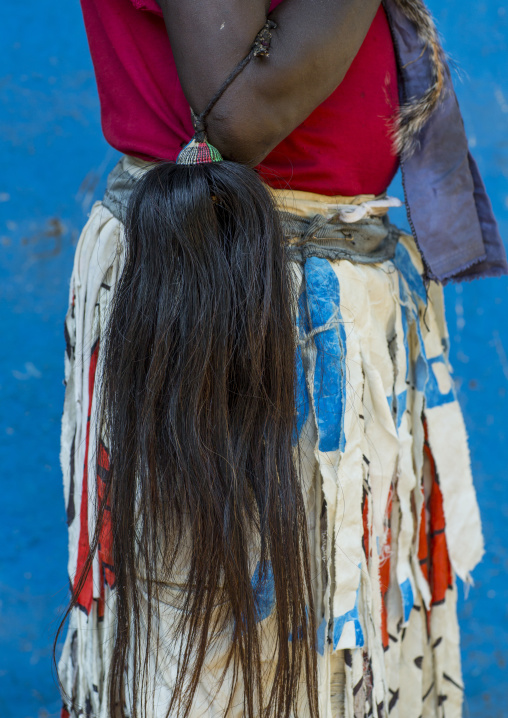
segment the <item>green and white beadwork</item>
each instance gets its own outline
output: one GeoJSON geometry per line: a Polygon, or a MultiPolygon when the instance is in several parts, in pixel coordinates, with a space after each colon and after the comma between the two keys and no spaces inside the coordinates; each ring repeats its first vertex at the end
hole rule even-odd
{"type": "Polygon", "coordinates": [[[180,152],[176,160],[177,164],[188,165],[210,163],[224,161],[219,151],[212,145],[205,141],[198,142],[194,137],[180,152]]]}

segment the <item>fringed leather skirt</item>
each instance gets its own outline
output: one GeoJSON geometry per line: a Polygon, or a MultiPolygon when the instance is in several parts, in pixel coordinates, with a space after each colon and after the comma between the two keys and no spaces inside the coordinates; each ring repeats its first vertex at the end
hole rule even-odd
{"type": "MultiPolygon", "coordinates": [[[[298,440],[301,457],[301,479],[307,510],[317,631],[320,712],[321,718],[385,716],[392,718],[460,718],[463,694],[456,609],[457,577],[467,582],[483,551],[479,514],[472,482],[466,433],[451,374],[441,286],[423,283],[421,258],[412,237],[395,230],[386,217],[393,200],[368,196],[346,198],[287,191],[274,193],[292,249],[291,269],[297,297],[298,440]]],[[[97,430],[95,411],[101,368],[101,343],[123,259],[122,193],[110,184],[105,203],[96,202],[77,246],[66,323],[66,385],[61,454],[69,529],[69,577],[74,587],[89,549],[97,500],[101,496],[108,471],[107,445],[96,456],[97,430]]],[[[109,718],[106,689],[115,627],[115,592],[107,521],[93,568],[79,595],[79,606],[72,611],[58,674],[66,691],[64,715],[109,718]]],[[[152,664],[153,699],[148,706],[150,718],[165,717],[175,671],[175,642],[170,640],[178,586],[170,586],[157,609],[159,624],[159,661],[152,664]]],[[[228,717],[242,716],[242,689],[225,680],[216,691],[225,653],[217,642],[207,658],[190,717],[221,717],[232,690],[235,695],[228,717]]],[[[273,630],[273,595],[266,583],[262,586],[260,627],[269,644],[273,630]]],[[[123,181],[146,170],[145,162],[124,157],[117,173],[123,181]]],[[[126,700],[129,707],[129,681],[126,677],[126,700]]]]}

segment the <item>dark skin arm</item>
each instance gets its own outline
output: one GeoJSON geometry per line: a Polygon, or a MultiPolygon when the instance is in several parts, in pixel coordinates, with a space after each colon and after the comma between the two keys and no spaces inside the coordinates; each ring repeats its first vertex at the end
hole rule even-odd
{"type": "MultiPolygon", "coordinates": [[[[253,166],[257,164],[335,90],[345,75],[362,43],[380,4],[380,0],[284,0],[269,17],[279,25],[272,33],[270,57],[254,58],[226,91],[206,120],[208,139],[227,158],[253,166]]],[[[198,113],[202,111],[224,80],[249,51],[255,37],[265,22],[270,0],[160,0],[181,84],[190,106],[198,113]]]]}

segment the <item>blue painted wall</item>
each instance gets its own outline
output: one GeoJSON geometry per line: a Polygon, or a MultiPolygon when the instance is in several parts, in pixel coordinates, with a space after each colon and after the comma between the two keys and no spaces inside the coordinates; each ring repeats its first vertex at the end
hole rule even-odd
{"type": "MultiPolygon", "coordinates": [[[[66,532],[58,456],[59,426],[63,396],[63,322],[74,247],[92,202],[99,197],[116,155],[102,140],[95,85],[78,3],[59,3],[48,0],[3,0],[0,39],[2,58],[0,66],[0,475],[2,500],[0,506],[0,712],[1,718],[48,718],[59,715],[59,696],[51,673],[50,648],[59,610],[67,598],[66,559],[66,532]]],[[[508,657],[508,556],[505,527],[508,521],[508,497],[505,485],[508,462],[507,394],[508,380],[507,282],[504,278],[447,288],[449,330],[454,344],[452,358],[471,440],[471,452],[487,542],[487,556],[475,574],[476,586],[460,607],[466,687],[466,716],[496,718],[508,715],[506,668],[508,657]]],[[[463,79],[455,78],[468,135],[488,187],[504,237],[508,242],[508,10],[502,0],[487,0],[477,3],[432,0],[431,4],[446,40],[446,48],[458,65],[463,79]]]]}

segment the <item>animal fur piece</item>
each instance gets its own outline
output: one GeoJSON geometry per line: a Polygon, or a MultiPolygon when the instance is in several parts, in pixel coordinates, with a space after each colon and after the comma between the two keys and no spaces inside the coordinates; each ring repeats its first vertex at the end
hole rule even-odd
{"type": "Polygon", "coordinates": [[[430,51],[430,60],[433,79],[432,83],[420,98],[410,97],[402,104],[394,130],[394,141],[397,152],[406,158],[412,154],[418,145],[418,134],[426,123],[444,95],[446,66],[444,53],[434,21],[430,12],[422,0],[393,0],[409,20],[414,23],[420,38],[430,51]]]}

